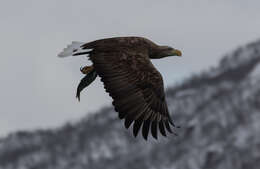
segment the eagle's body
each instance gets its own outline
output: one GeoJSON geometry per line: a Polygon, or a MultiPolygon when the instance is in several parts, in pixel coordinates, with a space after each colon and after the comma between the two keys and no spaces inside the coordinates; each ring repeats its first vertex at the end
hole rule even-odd
{"type": "MultiPolygon", "coordinates": [[[[181,55],[180,51],[167,46],[159,46],[147,39],[139,37],[119,37],[117,38],[112,38],[99,40],[83,44],[78,43],[78,46],[69,46],[67,50],[71,50],[71,53],[67,51],[63,52],[59,56],[63,57],[63,54],[70,55],[68,54],[74,55],[89,54],[89,58],[93,63],[93,68],[91,73],[95,72],[100,76],[106,90],[113,99],[113,104],[116,110],[119,114],[119,118],[125,118],[125,127],[128,128],[134,122],[133,131],[136,137],[142,125],[142,133],[144,138],[147,139],[150,127],[153,138],[157,138],[157,129],[158,127],[162,135],[166,136],[166,130],[172,132],[169,124],[174,125],[169,114],[164,92],[164,88],[162,76],[156,69],[151,62],[150,59],[161,58],[173,55],[181,55]]],[[[81,90],[91,82],[84,85],[85,80],[82,79],[81,84],[81,89],[78,89],[78,97],[81,90]]]]}

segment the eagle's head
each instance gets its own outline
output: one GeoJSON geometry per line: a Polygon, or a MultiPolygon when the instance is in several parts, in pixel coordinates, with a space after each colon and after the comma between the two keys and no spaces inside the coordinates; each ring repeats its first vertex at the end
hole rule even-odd
{"type": "Polygon", "coordinates": [[[159,49],[160,49],[161,57],[176,56],[182,56],[182,54],[180,50],[172,48],[173,47],[167,46],[160,46],[159,49]]]}
{"type": "Polygon", "coordinates": [[[172,48],[173,47],[167,46],[158,46],[158,47],[155,52],[153,52],[152,56],[149,56],[154,59],[159,58],[157,59],[166,57],[171,56],[180,56],[178,57],[182,56],[182,52],[180,50],[172,48]]]}

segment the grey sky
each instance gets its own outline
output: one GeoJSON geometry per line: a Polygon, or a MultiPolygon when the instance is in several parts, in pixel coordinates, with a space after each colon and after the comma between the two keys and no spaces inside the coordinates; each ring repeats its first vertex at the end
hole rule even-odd
{"type": "Polygon", "coordinates": [[[121,0],[112,1],[85,1],[64,1],[50,0],[40,1],[30,0],[16,1],[12,0],[6,1],[0,0],[0,46],[1,50],[0,63],[1,86],[0,91],[0,136],[5,135],[9,132],[23,129],[44,128],[53,127],[68,121],[73,121],[102,106],[110,104],[111,100],[104,91],[101,82],[98,80],[82,93],[82,100],[79,104],[75,97],[75,90],[82,75],[78,68],[89,62],[83,57],[78,57],[62,59],[55,56],[71,41],[91,41],[96,39],[114,36],[127,36],[131,35],[147,37],[159,44],[169,45],[182,50],[184,58],[170,58],[153,61],[164,77],[166,85],[174,84],[190,74],[201,70],[215,64],[223,55],[238,46],[260,38],[260,24],[259,20],[260,12],[260,1],[256,0],[247,1],[237,0],[220,0],[216,1],[202,0],[166,0],[162,1],[148,0],[144,1],[138,0],[125,1],[121,0]]]}

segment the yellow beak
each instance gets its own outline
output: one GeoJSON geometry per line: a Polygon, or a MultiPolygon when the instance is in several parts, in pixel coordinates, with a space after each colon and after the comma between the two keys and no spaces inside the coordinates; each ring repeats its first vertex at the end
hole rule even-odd
{"type": "Polygon", "coordinates": [[[176,49],[174,49],[173,52],[174,55],[178,56],[182,56],[182,52],[180,50],[176,49]]]}

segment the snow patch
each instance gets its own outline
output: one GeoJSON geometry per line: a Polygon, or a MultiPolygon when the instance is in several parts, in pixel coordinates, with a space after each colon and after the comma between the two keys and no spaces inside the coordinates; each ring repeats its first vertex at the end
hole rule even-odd
{"type": "Polygon", "coordinates": [[[176,97],[183,97],[192,95],[196,93],[197,91],[193,89],[188,89],[186,90],[185,90],[177,92],[176,97]]]}
{"type": "Polygon", "coordinates": [[[260,76],[260,64],[258,64],[251,73],[250,76],[253,77],[260,76]]]}

